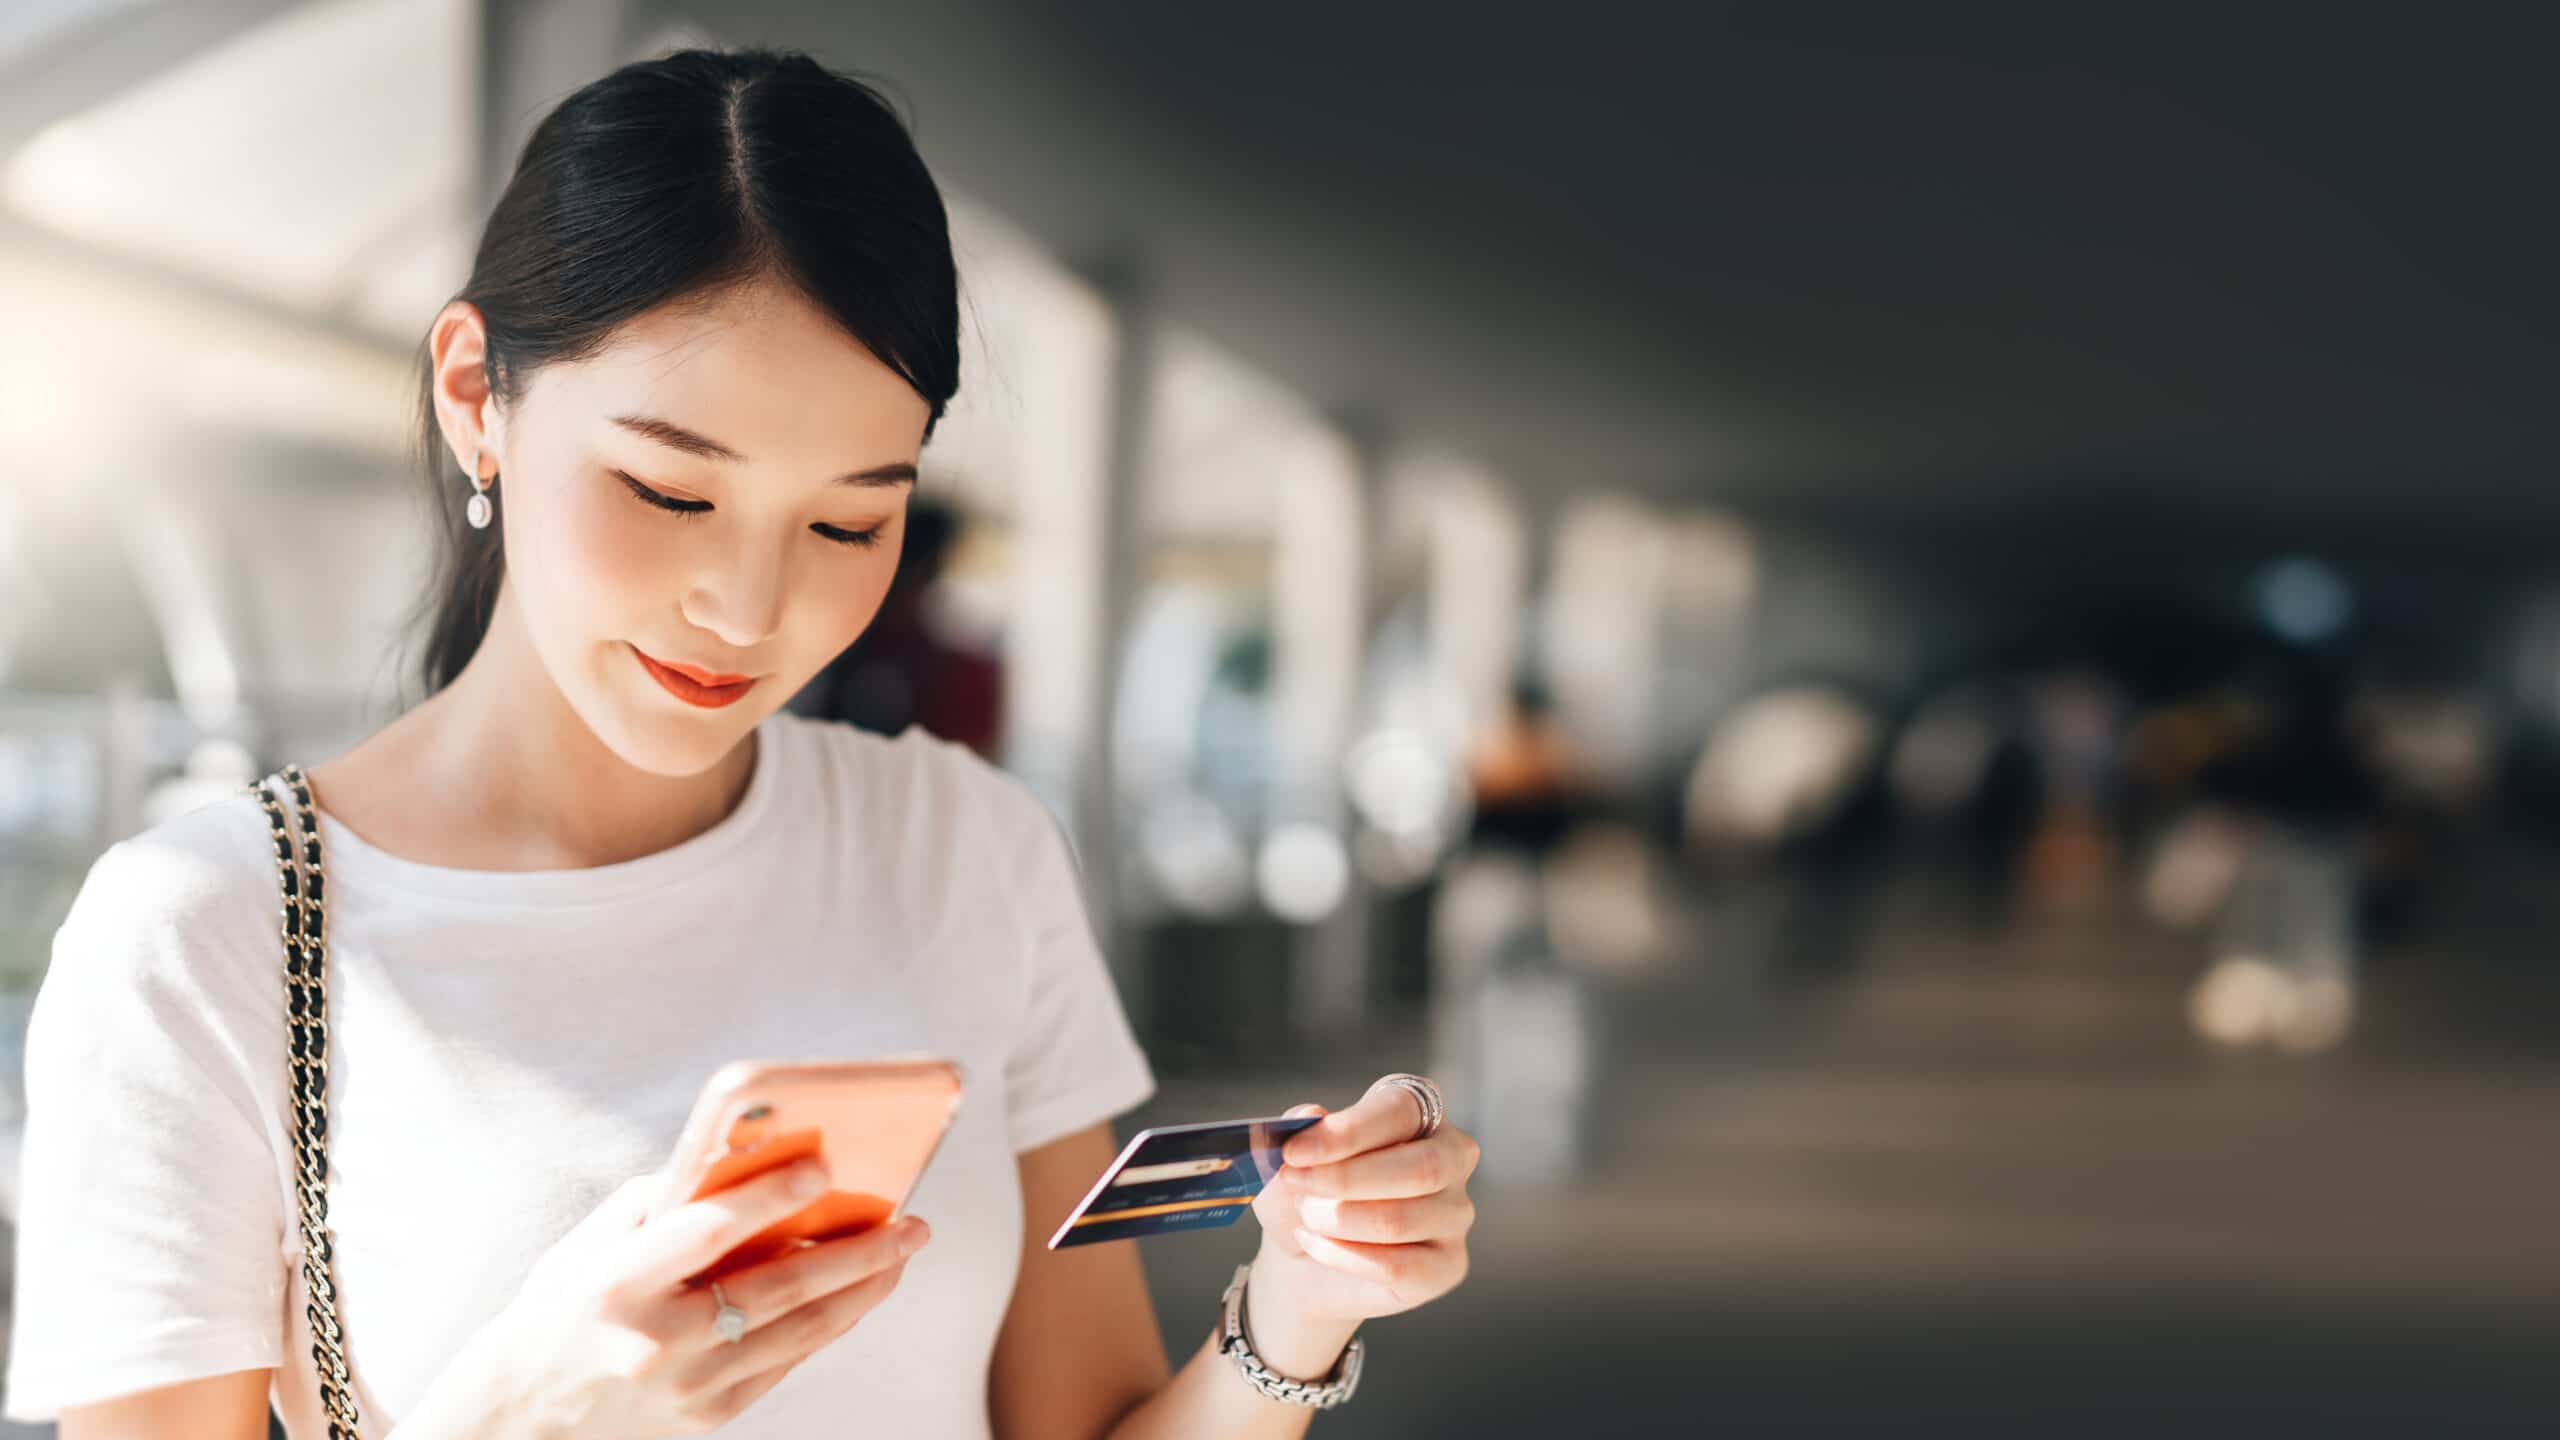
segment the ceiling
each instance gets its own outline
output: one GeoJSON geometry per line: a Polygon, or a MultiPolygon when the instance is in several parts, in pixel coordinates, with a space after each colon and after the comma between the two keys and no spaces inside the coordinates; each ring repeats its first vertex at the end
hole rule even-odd
{"type": "Polygon", "coordinates": [[[1620,485],[1820,522],[2144,523],[2510,545],[2552,514],[2546,388],[2560,355],[2545,259],[2553,250],[2539,44],[2505,27],[2313,6],[1960,7],[1387,6],[1318,0],[1286,10],[1168,4],[672,5],[726,40],[775,39],[887,77],[909,102],[930,160],[1072,257],[1136,264],[1175,312],[1332,410],[1468,448],[1533,490],[1620,485]]]}
{"type": "MultiPolygon", "coordinates": [[[[58,97],[15,138],[0,166],[0,200],[10,214],[167,278],[187,277],[318,326],[409,350],[470,263],[474,104],[471,8],[467,0],[377,0],[373,3],[235,6],[228,26],[177,30],[172,21],[197,7],[152,7],[132,23],[112,4],[83,19],[61,50],[101,71],[95,91],[58,97]]],[[[58,60],[39,51],[27,64],[41,72],[58,60]]]]}
{"type": "Polygon", "coordinates": [[[796,45],[889,82],[943,180],[1074,263],[1141,278],[1177,321],[1362,431],[1472,455],[1533,498],[1620,488],[1834,529],[1996,547],[2021,530],[2216,536],[2243,549],[2273,540],[2535,557],[2556,510],[2545,387],[2559,366],[2538,35],[2313,7],[2148,6],[2106,19],[2047,5],[1737,7],[1301,4],[1273,12],[1159,2],[1062,7],[1018,1],[411,0],[353,5],[256,0],[43,0],[0,27],[12,209],[141,264],[406,353],[470,250],[475,9],[565,52],[533,64],[527,116],[628,47],[668,33],[796,45]]]}

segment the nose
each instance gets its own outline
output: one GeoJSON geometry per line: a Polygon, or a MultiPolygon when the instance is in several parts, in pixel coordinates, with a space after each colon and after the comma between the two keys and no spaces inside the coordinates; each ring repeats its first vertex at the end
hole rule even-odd
{"type": "Polygon", "coordinates": [[[679,606],[686,619],[736,649],[750,649],[770,639],[777,632],[786,584],[786,556],[753,543],[742,543],[715,564],[698,571],[679,606]]]}

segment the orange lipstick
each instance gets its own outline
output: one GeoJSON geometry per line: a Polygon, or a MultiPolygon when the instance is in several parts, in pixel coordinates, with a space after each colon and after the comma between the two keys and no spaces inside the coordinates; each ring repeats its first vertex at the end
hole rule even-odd
{"type": "Polygon", "coordinates": [[[757,681],[754,677],[708,671],[678,662],[660,661],[631,645],[633,652],[643,666],[665,689],[687,703],[704,708],[720,708],[744,697],[757,681]]]}

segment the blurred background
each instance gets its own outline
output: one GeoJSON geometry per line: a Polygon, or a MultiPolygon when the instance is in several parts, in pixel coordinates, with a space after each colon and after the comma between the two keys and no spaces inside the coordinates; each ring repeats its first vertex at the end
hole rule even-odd
{"type": "MultiPolygon", "coordinates": [[[[931,447],[898,597],[795,708],[963,740],[1026,778],[1076,837],[1094,919],[1164,1088],[1130,1126],[1346,1101],[1381,1070],[1429,1069],[1486,1145],[1474,1278],[1441,1305],[1374,1327],[1368,1384],[1320,1433],[1383,1436],[1753,1432],[2547,1434],[2560,1427],[2560,966],[2560,590],[2547,49],[2505,9],[2357,14],[2334,7],[1295,5],[13,0],[0,9],[0,819],[0,1176],[13,1175],[19,1039],[55,924],[103,847],[286,761],[324,759],[402,708],[429,531],[402,424],[422,340],[534,120],[617,63],[688,44],[782,43],[888,82],[952,203],[967,311],[963,395],[931,447]]],[[[1239,1241],[1192,1237],[1146,1253],[1174,1353],[1195,1345],[1239,1241]]]]}

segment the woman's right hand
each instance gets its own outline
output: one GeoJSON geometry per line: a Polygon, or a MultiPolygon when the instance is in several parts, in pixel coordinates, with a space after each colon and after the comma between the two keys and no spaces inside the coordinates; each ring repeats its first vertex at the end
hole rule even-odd
{"type": "Polygon", "coordinates": [[[804,1159],[647,1220],[644,1209],[657,1176],[638,1177],[620,1188],[537,1261],[516,1299],[476,1336],[452,1386],[477,1395],[430,1396],[428,1411],[451,1399],[484,1417],[477,1434],[538,1436],[550,1440],[686,1435],[707,1432],[735,1417],[811,1355],[848,1331],[891,1293],[930,1231],[913,1217],[854,1236],[809,1245],[722,1277],[721,1290],[747,1316],[748,1330],[736,1344],[720,1340],[712,1326],[717,1304],[708,1287],[686,1283],[744,1241],[800,1209],[826,1188],[824,1166],[804,1159]]]}

